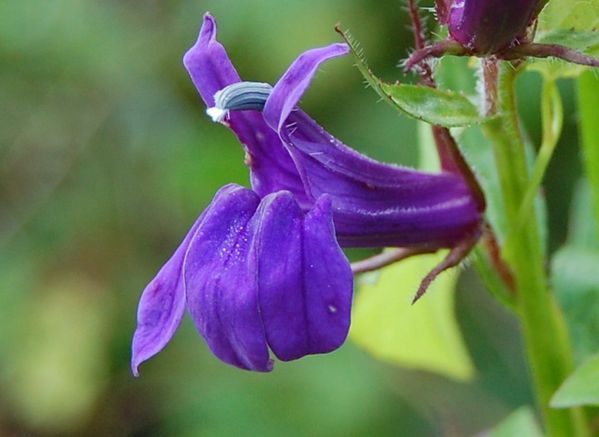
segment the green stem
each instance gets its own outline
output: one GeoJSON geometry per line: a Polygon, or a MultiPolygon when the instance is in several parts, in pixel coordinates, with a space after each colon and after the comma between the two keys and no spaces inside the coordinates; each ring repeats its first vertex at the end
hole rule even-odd
{"type": "Polygon", "coordinates": [[[498,115],[484,126],[485,133],[491,140],[500,177],[505,211],[510,232],[514,233],[510,253],[504,254],[515,275],[517,313],[521,321],[527,355],[533,378],[538,404],[544,420],[547,433],[551,436],[584,436],[588,434],[581,411],[577,409],[563,410],[551,409],[549,405],[551,397],[572,370],[572,353],[562,315],[549,289],[539,231],[539,224],[536,214],[529,214],[523,224],[519,226],[519,211],[526,194],[529,181],[524,145],[515,102],[515,80],[519,69],[506,62],[487,60],[484,66],[485,87],[488,115],[498,115]]]}
{"type": "Polygon", "coordinates": [[[586,175],[590,183],[595,214],[596,230],[597,235],[599,236],[599,131],[597,127],[599,124],[599,111],[597,111],[597,102],[599,98],[599,80],[596,76],[596,71],[586,71],[578,78],[578,105],[580,117],[580,130],[581,142],[583,149],[583,162],[585,166],[586,175]]]}
{"type": "Polygon", "coordinates": [[[563,125],[563,108],[561,98],[555,80],[547,76],[544,80],[544,84],[542,92],[542,102],[541,106],[542,112],[543,138],[523,199],[519,208],[517,222],[506,239],[506,252],[510,252],[516,232],[522,228],[531,214],[534,214],[533,203],[537,195],[546,171],[559,139],[563,125]]]}

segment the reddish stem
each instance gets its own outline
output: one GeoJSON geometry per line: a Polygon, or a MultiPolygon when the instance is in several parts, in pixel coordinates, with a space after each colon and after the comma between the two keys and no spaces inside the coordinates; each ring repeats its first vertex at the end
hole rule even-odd
{"type": "Polygon", "coordinates": [[[497,85],[499,72],[497,58],[493,57],[483,58],[482,66],[485,90],[485,115],[493,115],[497,114],[498,97],[498,87],[497,85]]]}
{"type": "Polygon", "coordinates": [[[555,44],[528,43],[513,47],[506,52],[501,54],[501,59],[509,60],[518,59],[526,57],[531,57],[542,58],[553,57],[577,64],[594,67],[599,67],[599,59],[586,55],[583,53],[561,45],[555,44]]]}
{"type": "Polygon", "coordinates": [[[485,223],[483,234],[483,241],[490,260],[503,281],[511,292],[515,294],[516,288],[515,280],[512,272],[507,263],[503,260],[499,243],[489,223],[485,223]]]}
{"type": "MultiPolygon", "coordinates": [[[[412,24],[414,39],[414,45],[416,50],[422,50],[426,45],[426,39],[422,23],[417,4],[417,0],[408,0],[408,10],[412,24]]],[[[423,59],[418,65],[420,69],[421,83],[430,87],[435,87],[435,82],[433,76],[433,72],[431,67],[428,63],[426,59],[423,59]]]]}
{"type": "Polygon", "coordinates": [[[450,39],[447,39],[416,50],[407,60],[404,68],[408,71],[430,58],[439,58],[445,55],[450,55],[463,56],[471,54],[467,49],[458,43],[450,39]]]}
{"type": "Polygon", "coordinates": [[[355,262],[351,264],[351,269],[354,274],[363,273],[377,270],[412,256],[422,254],[435,252],[436,250],[412,248],[400,248],[392,250],[386,251],[372,257],[355,262]]]}

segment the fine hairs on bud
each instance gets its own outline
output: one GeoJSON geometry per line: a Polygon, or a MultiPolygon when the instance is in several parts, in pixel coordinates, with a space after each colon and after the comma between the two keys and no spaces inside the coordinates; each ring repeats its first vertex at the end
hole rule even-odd
{"type": "Polygon", "coordinates": [[[484,73],[483,69],[484,67],[482,62],[477,62],[475,70],[476,84],[476,88],[477,102],[479,109],[480,114],[484,114],[486,110],[486,101],[484,97],[485,95],[485,84],[484,73]]]}

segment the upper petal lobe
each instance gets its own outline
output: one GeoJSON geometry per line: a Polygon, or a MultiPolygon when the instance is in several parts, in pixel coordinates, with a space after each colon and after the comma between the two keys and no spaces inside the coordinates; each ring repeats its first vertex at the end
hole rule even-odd
{"type": "MultiPolygon", "coordinates": [[[[302,183],[289,154],[282,144],[277,134],[266,125],[260,112],[256,111],[231,112],[227,123],[237,136],[246,149],[247,157],[247,162],[251,170],[251,180],[253,189],[261,196],[283,189],[293,192],[301,203],[307,203],[303,194],[302,183]]],[[[216,22],[211,15],[205,14],[203,24],[197,42],[187,52],[184,57],[183,62],[202,98],[208,107],[214,106],[214,94],[227,86],[241,81],[224,48],[216,39],[217,33],[216,22]]]]}

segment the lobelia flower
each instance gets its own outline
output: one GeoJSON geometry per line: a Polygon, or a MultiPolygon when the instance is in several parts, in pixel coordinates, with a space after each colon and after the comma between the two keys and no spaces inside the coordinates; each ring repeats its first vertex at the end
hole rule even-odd
{"type": "Polygon", "coordinates": [[[415,51],[406,62],[406,68],[411,69],[430,57],[440,57],[447,54],[462,56],[494,56],[499,59],[512,60],[533,57],[543,58],[550,57],[559,58],[574,63],[591,66],[599,67],[599,60],[563,46],[554,44],[541,44],[533,42],[535,24],[540,13],[549,0],[436,0],[436,12],[440,23],[448,26],[449,38],[415,51]]]}
{"type": "MultiPolygon", "coordinates": [[[[322,62],[349,52],[346,44],[336,44],[302,53],[272,89],[268,85],[242,82],[222,46],[216,39],[216,22],[206,13],[197,43],[185,55],[184,64],[213,117],[232,129],[246,149],[246,162],[250,169],[252,190],[234,185],[222,188],[169,260],[143,292],[138,309],[138,324],[133,341],[132,370],[137,376],[139,364],[156,354],[170,341],[186,309],[214,354],[226,363],[248,370],[269,371],[272,367],[268,349],[278,358],[285,361],[312,354],[332,351],[342,344],[348,334],[353,284],[351,268],[340,247],[406,247],[431,252],[441,248],[470,247],[479,235],[484,207],[459,173],[445,172],[434,174],[377,162],[349,148],[333,137],[296,106],[322,62]]],[[[430,278],[461,260],[463,254],[440,264],[430,278]]]]}

